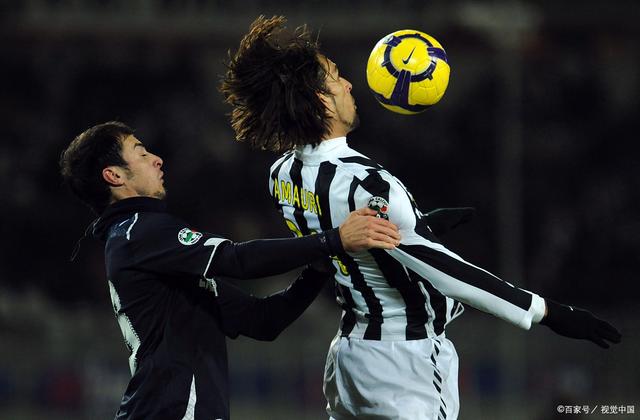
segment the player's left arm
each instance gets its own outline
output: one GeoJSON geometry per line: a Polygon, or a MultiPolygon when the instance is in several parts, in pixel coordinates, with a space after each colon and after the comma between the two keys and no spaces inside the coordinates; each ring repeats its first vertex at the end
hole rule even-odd
{"type": "Polygon", "coordinates": [[[529,329],[532,322],[538,322],[544,315],[544,300],[538,296],[512,286],[486,271],[467,262],[443,246],[431,230],[410,194],[398,180],[385,171],[370,171],[366,176],[360,179],[353,198],[353,206],[367,205],[379,209],[380,216],[388,219],[399,227],[402,238],[401,243],[396,249],[388,251],[389,255],[402,264],[411,278],[420,283],[427,282],[444,295],[488,313],[495,315],[522,328],[529,329]]]}
{"type": "MultiPolygon", "coordinates": [[[[573,338],[588,339],[602,347],[609,347],[605,340],[616,343],[620,341],[620,334],[613,326],[583,310],[559,304],[543,298],[532,292],[516,287],[481,268],[469,263],[442,245],[435,236],[430,224],[438,225],[420,213],[407,190],[394,178],[383,173],[377,183],[371,183],[369,189],[381,194],[389,194],[387,217],[399,226],[403,242],[395,249],[387,252],[408,268],[429,282],[443,294],[503,319],[525,329],[538,322],[549,327],[558,334],[573,338]]],[[[454,211],[449,217],[435,221],[446,226],[455,226],[458,222],[454,211]]],[[[468,214],[468,210],[458,212],[462,215],[468,214]]],[[[466,220],[466,216],[458,220],[466,220]]]]}
{"type": "Polygon", "coordinates": [[[222,331],[230,338],[235,338],[240,334],[260,341],[272,341],[299,317],[317,297],[327,280],[331,278],[330,274],[324,270],[320,271],[314,268],[308,267],[301,274],[288,288],[264,298],[259,298],[246,293],[229,282],[222,279],[218,280],[218,300],[221,316],[222,331]]]}

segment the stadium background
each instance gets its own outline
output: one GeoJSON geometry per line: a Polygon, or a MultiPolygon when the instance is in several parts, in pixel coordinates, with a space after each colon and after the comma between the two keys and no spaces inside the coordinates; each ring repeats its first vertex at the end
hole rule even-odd
{"type": "MultiPolygon", "coordinates": [[[[622,329],[624,342],[605,352],[590,343],[569,341],[539,327],[527,333],[469,308],[448,330],[460,356],[461,419],[494,419],[611,418],[601,410],[633,406],[636,414],[617,414],[630,419],[640,414],[638,275],[640,243],[640,171],[637,142],[640,125],[640,7],[636,1],[527,2],[509,1],[262,1],[230,2],[206,0],[34,0],[0,3],[1,110],[0,175],[4,179],[0,202],[0,419],[111,419],[128,379],[127,354],[109,302],[100,245],[87,238],[75,263],[67,262],[73,246],[93,217],[61,187],[56,164],[61,149],[78,133],[96,123],[117,119],[133,126],[150,149],[164,158],[170,208],[198,227],[238,240],[289,235],[270,204],[266,172],[275,155],[252,151],[234,141],[217,86],[227,49],[234,48],[256,15],[285,14],[293,27],[306,22],[319,33],[323,48],[352,83],[362,124],[350,137],[353,147],[376,159],[409,186],[423,210],[444,206],[476,206],[477,220],[446,237],[446,244],[469,260],[541,295],[592,309],[622,329]],[[442,102],[423,114],[405,118],[382,109],[367,90],[364,71],[370,49],[381,36],[401,28],[417,28],[435,36],[446,48],[452,68],[451,85],[442,102]],[[558,404],[596,407],[594,415],[557,414],[558,404]]],[[[329,288],[307,313],[274,343],[256,343],[244,338],[229,342],[233,414],[236,419],[325,419],[321,389],[325,352],[336,329],[339,315],[329,288]]],[[[255,294],[267,294],[286,285],[292,275],[244,283],[255,294]]]]}

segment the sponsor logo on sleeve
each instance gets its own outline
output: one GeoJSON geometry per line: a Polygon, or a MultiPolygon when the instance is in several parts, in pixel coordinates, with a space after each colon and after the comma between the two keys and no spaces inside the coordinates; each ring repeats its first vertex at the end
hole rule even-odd
{"type": "Polygon", "coordinates": [[[193,231],[188,228],[184,228],[179,231],[178,236],[178,241],[182,244],[187,246],[192,245],[198,242],[201,237],[203,236],[201,232],[193,231]]]}
{"type": "Polygon", "coordinates": [[[368,203],[368,207],[378,212],[376,216],[383,219],[388,220],[388,209],[389,203],[383,198],[378,196],[374,196],[369,199],[368,203]]]}

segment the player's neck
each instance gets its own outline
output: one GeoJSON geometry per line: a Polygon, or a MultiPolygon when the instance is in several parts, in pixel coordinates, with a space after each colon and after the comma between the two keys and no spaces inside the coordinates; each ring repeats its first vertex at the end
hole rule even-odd
{"type": "Polygon", "coordinates": [[[330,128],[329,132],[322,138],[322,141],[327,141],[338,138],[346,137],[347,135],[350,130],[349,130],[344,127],[337,127],[333,124],[330,128]]]}
{"type": "Polygon", "coordinates": [[[327,136],[327,137],[322,139],[321,143],[331,142],[337,140],[346,138],[346,136],[344,135],[338,135],[334,136],[331,136],[333,137],[327,136]]]}

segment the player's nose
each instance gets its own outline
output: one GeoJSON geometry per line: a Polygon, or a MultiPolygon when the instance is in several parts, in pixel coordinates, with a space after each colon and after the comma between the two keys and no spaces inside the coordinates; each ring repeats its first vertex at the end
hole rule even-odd
{"type": "Polygon", "coordinates": [[[161,168],[163,164],[163,159],[156,155],[154,155],[154,160],[153,165],[157,167],[157,168],[161,168]]]}

